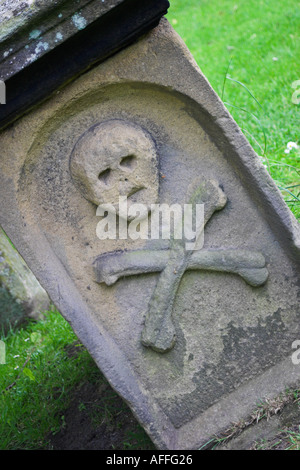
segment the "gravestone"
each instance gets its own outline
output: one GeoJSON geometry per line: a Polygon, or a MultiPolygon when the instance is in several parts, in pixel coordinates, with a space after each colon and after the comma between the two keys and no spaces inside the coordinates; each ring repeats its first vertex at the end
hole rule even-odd
{"type": "MultiPolygon", "coordinates": [[[[199,69],[183,42],[163,17],[157,26],[126,47],[113,54],[67,84],[41,104],[42,97],[31,96],[33,109],[20,118],[17,107],[10,107],[2,120],[0,170],[0,222],[53,301],[90,352],[110,383],[129,405],[159,449],[197,449],[230,425],[248,415],[260,400],[272,397],[300,382],[300,368],[291,361],[292,343],[300,338],[299,283],[300,234],[298,225],[277,188],[246,139],[199,69]],[[179,208],[190,206],[203,208],[202,217],[194,238],[151,236],[158,204],[174,213],[174,225],[188,218],[179,208]]],[[[18,109],[23,113],[23,101],[18,109]]]]}

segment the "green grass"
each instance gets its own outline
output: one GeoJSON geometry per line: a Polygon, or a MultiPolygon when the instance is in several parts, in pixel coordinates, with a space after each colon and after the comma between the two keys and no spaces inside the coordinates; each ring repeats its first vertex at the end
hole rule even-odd
{"type": "Polygon", "coordinates": [[[234,1],[230,0],[170,0],[171,6],[167,18],[188,46],[202,71],[208,79],[215,91],[219,95],[255,150],[262,159],[296,217],[300,217],[300,150],[293,149],[288,155],[284,152],[289,141],[300,143],[299,133],[300,121],[300,105],[292,103],[292,96],[295,91],[291,84],[300,79],[300,9],[298,0],[279,1],[261,0],[234,1]]]}

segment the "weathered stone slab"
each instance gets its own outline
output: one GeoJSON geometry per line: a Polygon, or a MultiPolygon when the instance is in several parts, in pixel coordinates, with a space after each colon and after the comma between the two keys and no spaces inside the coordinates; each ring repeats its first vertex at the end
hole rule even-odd
{"type": "MultiPolygon", "coordinates": [[[[67,86],[57,95],[1,133],[0,180],[0,222],[59,309],[72,326],[114,388],[123,396],[158,447],[162,449],[197,449],[216,434],[252,411],[259,401],[278,394],[299,381],[300,368],[291,362],[292,342],[300,338],[299,309],[299,226],[284,202],[278,190],[242,133],[208,83],[183,43],[166,21],[162,19],[160,26],[130,47],[120,52],[67,86]],[[128,197],[130,203],[146,202],[150,203],[179,204],[204,203],[204,245],[202,249],[189,251],[181,239],[164,240],[121,238],[100,240],[96,233],[105,214],[116,213],[119,227],[123,224],[122,211],[116,207],[118,195],[128,197]]],[[[155,215],[148,206],[143,221],[155,215]]]]}
{"type": "Polygon", "coordinates": [[[134,41],[157,25],[161,17],[166,13],[169,6],[168,0],[92,0],[24,0],[0,0],[0,81],[5,81],[7,98],[5,110],[0,106],[0,129],[4,127],[38,103],[46,99],[62,85],[70,81],[93,65],[102,61],[134,41]]]}
{"type": "Polygon", "coordinates": [[[0,230],[0,328],[4,328],[5,330],[11,326],[19,325],[27,318],[31,318],[38,320],[43,318],[43,313],[50,308],[50,301],[48,295],[38,282],[24,261],[13,247],[1,229],[0,230]]]}

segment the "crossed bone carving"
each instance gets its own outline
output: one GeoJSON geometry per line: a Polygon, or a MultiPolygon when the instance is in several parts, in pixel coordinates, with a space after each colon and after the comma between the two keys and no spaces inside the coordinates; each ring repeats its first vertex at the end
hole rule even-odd
{"type": "MultiPolygon", "coordinates": [[[[265,259],[262,253],[245,250],[210,250],[186,251],[184,240],[178,240],[172,239],[169,249],[139,250],[106,253],[97,257],[94,263],[94,270],[97,282],[111,286],[121,278],[138,274],[155,273],[160,273],[156,287],[150,300],[142,334],[142,343],[158,352],[166,352],[173,348],[176,340],[176,333],[172,318],[173,306],[182,277],[187,270],[206,270],[231,273],[236,274],[243,278],[245,282],[254,287],[263,285],[268,277],[268,271],[265,266],[265,259]]],[[[204,223],[202,230],[215,211],[223,209],[227,201],[224,192],[214,180],[204,180],[195,193],[190,203],[204,204],[204,223]]]]}

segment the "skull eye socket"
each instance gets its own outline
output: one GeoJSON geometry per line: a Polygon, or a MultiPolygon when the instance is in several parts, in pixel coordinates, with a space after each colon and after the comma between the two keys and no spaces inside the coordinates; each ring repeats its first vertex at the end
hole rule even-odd
{"type": "Polygon", "coordinates": [[[101,172],[100,173],[98,176],[99,181],[100,181],[106,185],[107,187],[110,183],[110,181],[112,174],[112,172],[110,168],[107,169],[101,172]]]}
{"type": "Polygon", "coordinates": [[[136,157],[133,155],[129,155],[124,157],[123,157],[120,162],[120,168],[128,171],[132,171],[135,167],[137,162],[136,160],[136,157]]]}

